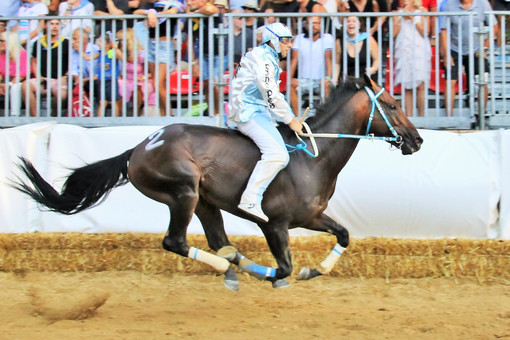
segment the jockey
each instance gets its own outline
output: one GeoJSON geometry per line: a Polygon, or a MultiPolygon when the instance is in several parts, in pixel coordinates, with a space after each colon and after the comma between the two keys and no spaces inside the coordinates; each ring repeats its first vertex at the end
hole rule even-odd
{"type": "Polygon", "coordinates": [[[281,70],[278,64],[280,59],[285,58],[292,47],[292,35],[289,29],[281,23],[273,23],[266,26],[262,35],[262,44],[245,54],[241,60],[239,66],[230,86],[232,92],[230,108],[230,119],[236,122],[240,132],[252,139],[259,148],[262,155],[255,167],[241,198],[238,208],[249,214],[267,222],[268,218],[264,213],[261,206],[264,192],[280,170],[286,167],[289,161],[288,151],[283,140],[272,119],[272,114],[285,123],[293,130],[297,132],[302,132],[302,124],[293,113],[283,94],[279,90],[279,77],[281,70]]]}

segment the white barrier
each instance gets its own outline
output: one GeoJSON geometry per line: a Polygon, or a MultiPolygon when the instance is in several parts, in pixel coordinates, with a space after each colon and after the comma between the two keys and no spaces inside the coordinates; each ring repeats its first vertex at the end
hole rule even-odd
{"type": "MultiPolygon", "coordinates": [[[[339,177],[336,191],[326,212],[349,230],[353,237],[441,238],[446,237],[510,239],[510,179],[505,176],[510,171],[510,132],[504,130],[466,133],[420,130],[424,143],[421,151],[411,156],[404,156],[398,151],[390,151],[388,143],[361,141],[353,156],[339,177]]],[[[0,161],[0,175],[3,179],[0,185],[0,233],[43,232],[79,232],[92,233],[115,232],[166,232],[169,220],[168,208],[145,197],[129,184],[114,190],[103,204],[73,216],[38,211],[35,203],[7,185],[8,178],[15,178],[19,171],[14,165],[18,156],[28,157],[47,180],[59,189],[70,168],[114,156],[133,147],[160,127],[115,127],[88,129],[75,126],[49,123],[38,123],[0,131],[0,143],[3,155],[0,161]]],[[[263,235],[256,225],[224,212],[227,233],[231,235],[263,235]]],[[[194,218],[189,228],[189,233],[203,233],[200,223],[194,218]]],[[[309,231],[299,229],[291,231],[291,235],[310,235],[309,231]]]]}

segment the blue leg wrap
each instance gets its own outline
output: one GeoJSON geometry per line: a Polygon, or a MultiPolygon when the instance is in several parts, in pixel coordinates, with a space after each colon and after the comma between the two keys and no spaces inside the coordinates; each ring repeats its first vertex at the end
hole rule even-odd
{"type": "Polygon", "coordinates": [[[250,263],[246,265],[240,264],[240,268],[245,271],[249,272],[252,275],[260,279],[264,279],[270,277],[274,278],[276,275],[276,269],[274,268],[262,266],[257,264],[253,262],[250,262],[250,263]]]}

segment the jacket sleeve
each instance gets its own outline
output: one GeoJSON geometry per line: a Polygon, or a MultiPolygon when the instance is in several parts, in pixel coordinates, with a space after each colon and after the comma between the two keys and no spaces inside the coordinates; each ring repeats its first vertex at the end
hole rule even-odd
{"type": "Polygon", "coordinates": [[[273,63],[269,60],[260,60],[257,62],[258,66],[256,69],[256,82],[264,100],[265,100],[270,111],[274,114],[279,117],[287,124],[295,117],[290,106],[280,91],[278,82],[275,76],[277,73],[273,63]]]}

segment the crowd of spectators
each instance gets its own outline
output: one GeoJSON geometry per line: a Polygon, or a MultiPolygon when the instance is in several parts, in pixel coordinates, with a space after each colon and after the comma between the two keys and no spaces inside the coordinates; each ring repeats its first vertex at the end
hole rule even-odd
{"type": "MultiPolygon", "coordinates": [[[[230,23],[222,14],[237,13],[241,16],[233,19],[234,45],[234,66],[238,63],[242,55],[256,44],[263,25],[279,20],[290,24],[295,35],[294,45],[289,64],[281,64],[291,74],[291,103],[297,112],[297,92],[307,87],[317,94],[327,96],[331,87],[347,75],[359,76],[365,73],[375,77],[385,64],[388,41],[394,38],[394,85],[403,85],[407,111],[412,113],[415,108],[410,105],[416,102],[419,115],[423,115],[425,83],[431,68],[418,65],[430,65],[430,54],[415,53],[422,50],[430,51],[445,23],[437,25],[434,17],[419,16],[423,12],[457,9],[459,5],[466,10],[473,8],[492,9],[488,0],[437,0],[386,0],[206,0],[1,0],[0,5],[0,16],[12,19],[0,21],[0,94],[8,94],[12,105],[22,98],[29,113],[34,116],[38,115],[37,103],[49,90],[54,112],[66,104],[68,95],[77,85],[84,96],[92,98],[98,104],[94,116],[104,116],[109,105],[114,115],[125,115],[122,100],[129,102],[135,98],[134,112],[141,112],[144,105],[158,107],[161,115],[173,115],[172,106],[167,89],[169,73],[181,67],[176,61],[187,61],[187,70],[201,82],[207,103],[213,95],[213,108],[208,114],[219,114],[220,89],[211,85],[218,83],[228,69],[228,58],[220,58],[220,54],[226,55],[226,45],[221,50],[219,36],[209,42],[207,38],[210,29],[215,30],[230,23]],[[330,17],[325,16],[298,18],[246,16],[255,13],[336,13],[340,12],[369,13],[389,11],[414,15],[401,17],[369,16],[330,17]],[[202,18],[194,17],[186,20],[178,17],[163,18],[157,14],[177,14],[197,13],[213,17],[212,26],[202,18]],[[190,32],[192,48],[174,45],[177,31],[184,33],[190,32]],[[134,14],[133,19],[100,18],[105,16],[134,14]],[[59,20],[43,20],[47,15],[66,17],[59,20]],[[380,61],[380,49],[384,57],[380,61]],[[418,66],[409,68],[409,63],[418,66]]],[[[454,59],[444,65],[457,73],[454,59]]],[[[499,10],[507,3],[495,0],[499,10]]],[[[462,53],[452,46],[452,53],[462,53]]],[[[497,41],[501,46],[501,35],[497,35],[497,41]]],[[[447,52],[441,45],[441,55],[447,52]]]]}

